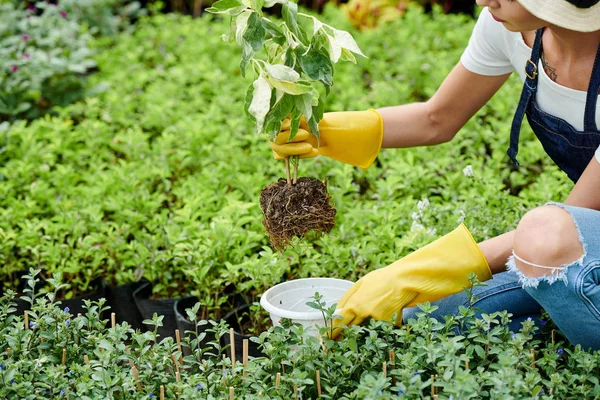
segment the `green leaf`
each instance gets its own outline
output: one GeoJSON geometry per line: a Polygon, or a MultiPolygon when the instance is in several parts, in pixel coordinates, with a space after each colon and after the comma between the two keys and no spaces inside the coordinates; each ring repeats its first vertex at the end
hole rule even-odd
{"type": "Polygon", "coordinates": [[[15,377],[17,370],[16,368],[11,368],[3,372],[3,382],[6,383],[10,382],[15,377]]]}
{"type": "Polygon", "coordinates": [[[244,44],[242,48],[242,59],[240,62],[240,68],[241,74],[245,77],[246,70],[249,63],[255,53],[252,48],[250,44],[248,42],[244,42],[244,44]]]}
{"type": "Polygon", "coordinates": [[[269,83],[275,88],[289,94],[294,95],[298,95],[310,92],[312,91],[312,87],[309,82],[304,81],[292,82],[275,79],[271,77],[267,77],[269,83]]]}
{"type": "Polygon", "coordinates": [[[211,7],[207,8],[206,11],[212,13],[216,14],[220,14],[237,15],[246,8],[241,2],[240,0],[220,0],[214,3],[213,3],[211,7]]]}
{"type": "Polygon", "coordinates": [[[266,31],[262,24],[261,19],[255,11],[250,16],[248,20],[247,27],[243,37],[251,46],[254,51],[257,52],[262,48],[265,37],[266,31]]]}
{"type": "Polygon", "coordinates": [[[358,353],[358,346],[355,338],[353,337],[347,340],[347,344],[350,350],[354,352],[354,353],[358,353]]]}
{"type": "Polygon", "coordinates": [[[251,120],[255,122],[256,121],[253,115],[248,112],[250,105],[252,102],[254,90],[254,86],[252,82],[248,87],[246,91],[245,102],[244,109],[246,114],[251,120]]]}
{"type": "Polygon", "coordinates": [[[269,136],[274,138],[275,135],[280,132],[281,126],[282,121],[289,116],[292,111],[294,104],[293,96],[287,95],[289,94],[284,94],[276,104],[272,108],[269,112],[265,119],[265,126],[264,130],[269,136]]]}
{"type": "Polygon", "coordinates": [[[292,2],[288,2],[283,5],[282,10],[282,16],[287,26],[292,33],[298,37],[299,37],[298,28],[297,17],[298,11],[297,4],[292,2]]]}
{"type": "Polygon", "coordinates": [[[295,107],[292,111],[291,118],[290,117],[291,123],[289,139],[290,140],[292,140],[296,135],[298,133],[299,127],[301,120],[302,114],[300,110],[296,108],[295,107]]]}
{"type": "Polygon", "coordinates": [[[328,55],[321,50],[312,48],[309,53],[303,56],[302,54],[297,54],[297,59],[299,60],[302,71],[311,79],[320,81],[326,85],[332,85],[333,81],[333,65],[328,55]]]}
{"type": "Polygon", "coordinates": [[[283,31],[280,26],[267,19],[263,19],[263,26],[267,32],[271,34],[272,38],[273,41],[281,46],[285,43],[285,36],[283,31]]]}
{"type": "Polygon", "coordinates": [[[311,90],[311,93],[306,93],[302,95],[294,96],[296,108],[300,110],[307,120],[311,118],[313,113],[312,112],[312,105],[313,95],[311,90]]]}
{"type": "Polygon", "coordinates": [[[264,6],[265,4],[265,0],[251,0],[252,8],[260,12],[264,6]]]}
{"type": "Polygon", "coordinates": [[[287,0],[266,0],[264,4],[265,9],[266,8],[269,8],[279,3],[280,4],[285,4],[287,0]]]}
{"type": "Polygon", "coordinates": [[[296,64],[296,54],[292,48],[288,48],[286,52],[285,59],[285,65],[293,69],[296,64]]]}
{"type": "Polygon", "coordinates": [[[312,107],[312,112],[313,116],[317,122],[321,121],[323,117],[325,109],[325,102],[322,100],[317,99],[317,105],[312,107]]]}
{"type": "Polygon", "coordinates": [[[485,356],[485,352],[482,346],[478,345],[475,345],[474,348],[475,351],[480,358],[484,358],[485,356]]]}
{"type": "Polygon", "coordinates": [[[309,119],[308,122],[310,132],[316,136],[319,141],[320,141],[320,134],[318,128],[318,123],[315,118],[314,111],[313,109],[313,114],[312,118],[309,119]]]}
{"type": "Polygon", "coordinates": [[[344,61],[348,61],[353,63],[356,64],[356,58],[353,53],[346,49],[342,49],[341,60],[344,61]]]}

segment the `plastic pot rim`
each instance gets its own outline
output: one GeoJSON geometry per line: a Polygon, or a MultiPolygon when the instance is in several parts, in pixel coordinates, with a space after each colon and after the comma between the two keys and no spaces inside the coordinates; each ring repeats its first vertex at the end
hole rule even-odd
{"type": "Polygon", "coordinates": [[[279,290],[283,287],[295,284],[304,281],[336,282],[340,284],[348,285],[348,289],[353,283],[352,281],[342,279],[321,277],[323,278],[306,278],[296,279],[277,284],[278,285],[273,286],[263,293],[260,299],[260,305],[268,312],[273,315],[276,315],[281,318],[286,318],[294,320],[308,320],[322,319],[322,313],[318,310],[307,312],[302,312],[286,310],[278,307],[272,304],[267,300],[272,291],[279,290]]]}

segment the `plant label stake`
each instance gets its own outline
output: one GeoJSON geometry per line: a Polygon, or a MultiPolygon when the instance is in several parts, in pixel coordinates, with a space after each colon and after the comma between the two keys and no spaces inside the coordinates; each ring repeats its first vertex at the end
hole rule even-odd
{"type": "Polygon", "coordinates": [[[433,399],[437,399],[438,396],[436,395],[435,390],[435,377],[436,379],[437,375],[431,375],[431,395],[433,399]]]}
{"type": "Polygon", "coordinates": [[[162,384],[160,387],[160,400],[164,400],[165,398],[164,387],[162,384]]]}
{"type": "Polygon", "coordinates": [[[321,387],[320,374],[320,370],[317,370],[316,373],[316,377],[317,389],[318,397],[321,397],[321,387]]]}
{"type": "Polygon", "coordinates": [[[276,386],[274,387],[278,388],[280,384],[281,377],[281,373],[278,372],[276,375],[276,386]]]}
{"type": "Polygon", "coordinates": [[[180,371],[179,366],[177,360],[177,358],[175,354],[172,354],[171,357],[172,360],[177,374],[180,371]]]}
{"type": "Polygon", "coordinates": [[[24,317],[25,330],[28,330],[29,328],[29,323],[28,312],[26,311],[25,310],[24,317]]]}
{"type": "Polygon", "coordinates": [[[234,388],[230,386],[229,389],[229,398],[230,400],[234,400],[234,388]]]}
{"type": "Polygon", "coordinates": [[[248,359],[248,339],[243,339],[243,376],[245,376],[247,375],[248,359]]]}
{"type": "Polygon", "coordinates": [[[137,390],[142,391],[142,387],[138,371],[134,364],[132,362],[131,367],[134,376],[134,380],[136,381],[137,390]]]}
{"type": "Polygon", "coordinates": [[[383,375],[384,378],[387,378],[387,365],[386,361],[383,361],[382,365],[383,375]]]}
{"type": "Polygon", "coordinates": [[[465,360],[465,369],[469,370],[469,361],[467,360],[465,360]]]}
{"type": "Polygon", "coordinates": [[[553,329],[551,333],[552,343],[553,347],[555,343],[555,330],[553,329]]]}
{"type": "MultiPolygon", "coordinates": [[[[389,357],[390,365],[393,367],[391,368],[395,367],[395,354],[393,350],[389,350],[389,357]]],[[[392,385],[395,385],[395,376],[392,375],[392,385]]]]}
{"type": "Polygon", "coordinates": [[[66,348],[63,348],[62,353],[62,365],[64,366],[66,363],[66,348]]]}
{"type": "Polygon", "coordinates": [[[182,349],[181,342],[180,333],[179,329],[176,329],[175,332],[176,339],[178,351],[180,352],[180,357],[179,361],[183,366],[182,349]]]}
{"type": "Polygon", "coordinates": [[[111,328],[113,328],[114,329],[116,325],[116,313],[112,312],[114,313],[111,313],[111,328]]]}
{"type": "Polygon", "coordinates": [[[87,355],[85,355],[83,356],[85,364],[88,366],[89,366],[89,359],[87,355]]]}
{"type": "Polygon", "coordinates": [[[534,349],[532,349],[530,350],[532,357],[532,363],[531,365],[535,370],[536,366],[535,364],[536,360],[535,353],[534,349]]]}
{"type": "Polygon", "coordinates": [[[234,329],[232,328],[230,328],[230,349],[231,357],[232,369],[235,368],[236,356],[235,346],[234,335],[234,329]]]}

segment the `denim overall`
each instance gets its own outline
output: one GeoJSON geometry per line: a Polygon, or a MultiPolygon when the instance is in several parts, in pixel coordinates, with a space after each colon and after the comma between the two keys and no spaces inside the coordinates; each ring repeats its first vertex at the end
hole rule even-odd
{"type": "MultiPolygon", "coordinates": [[[[581,344],[584,349],[600,349],[600,211],[556,203],[548,203],[566,210],[570,214],[577,228],[584,253],[577,261],[563,266],[559,273],[537,278],[526,277],[517,267],[512,256],[508,259],[506,272],[496,274],[482,286],[473,288],[473,294],[477,297],[473,307],[487,314],[506,309],[512,315],[509,327],[514,333],[519,330],[523,321],[531,318],[539,328],[544,323],[540,318],[542,308],[549,314],[561,331],[573,345],[581,344]]],[[[518,107],[512,123],[509,157],[516,163],[519,133],[524,114],[527,114],[530,125],[546,151],[554,161],[574,182],[578,180],[600,144],[600,133],[596,127],[595,113],[600,83],[600,47],[597,52],[586,100],[584,131],[578,131],[565,121],[540,110],[535,101],[535,94],[537,87],[537,67],[541,49],[542,30],[538,30],[530,59],[526,63],[526,78],[518,107]]],[[[463,291],[432,303],[439,307],[431,316],[441,321],[445,315],[458,313],[459,306],[468,306],[467,295],[463,291]]],[[[414,318],[419,311],[418,307],[403,310],[403,321],[414,318]]]]}
{"type": "Polygon", "coordinates": [[[584,121],[584,130],[579,132],[563,119],[550,115],[540,110],[536,103],[534,94],[537,90],[537,68],[542,48],[542,28],[537,31],[531,56],[525,67],[526,77],[518,106],[512,122],[510,141],[510,146],[507,153],[513,162],[518,165],[516,158],[520,129],[523,117],[526,112],[530,126],[542,144],[544,149],[559,168],[563,170],[573,182],[577,181],[592,158],[600,143],[600,132],[596,124],[596,107],[600,86],[600,46],[597,52],[587,94],[584,121]]]}

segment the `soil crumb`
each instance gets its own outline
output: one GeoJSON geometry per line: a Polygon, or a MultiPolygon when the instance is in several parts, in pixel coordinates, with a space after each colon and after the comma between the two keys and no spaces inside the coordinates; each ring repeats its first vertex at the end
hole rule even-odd
{"type": "Polygon", "coordinates": [[[295,185],[288,185],[286,179],[280,178],[278,182],[269,184],[261,190],[260,203],[263,214],[263,223],[272,246],[282,252],[295,236],[301,238],[308,232],[313,231],[320,233],[327,233],[333,228],[336,211],[330,202],[331,198],[324,183],[317,179],[308,177],[300,177],[295,185]]]}

